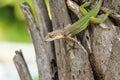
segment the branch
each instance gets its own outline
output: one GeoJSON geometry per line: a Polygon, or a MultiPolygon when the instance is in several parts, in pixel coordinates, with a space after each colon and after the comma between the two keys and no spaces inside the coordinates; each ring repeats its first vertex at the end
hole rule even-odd
{"type": "MultiPolygon", "coordinates": [[[[22,3],[21,6],[23,12],[26,18],[28,26],[29,31],[32,38],[35,49],[36,54],[36,58],[38,67],[39,76],[41,79],[42,80],[50,80],[52,79],[51,66],[50,64],[51,60],[51,56],[54,56],[52,55],[51,55],[51,51],[48,51],[52,48],[46,47],[49,45],[45,44],[45,43],[43,39],[44,37],[42,33],[40,31],[38,27],[38,25],[37,25],[31,10],[30,6],[26,3],[22,3]]],[[[42,27],[41,25],[40,27],[42,27]]]]}
{"type": "Polygon", "coordinates": [[[15,51],[16,55],[14,56],[13,60],[18,72],[21,79],[22,80],[32,80],[32,78],[28,69],[26,62],[24,58],[21,50],[19,51],[15,51]]]}

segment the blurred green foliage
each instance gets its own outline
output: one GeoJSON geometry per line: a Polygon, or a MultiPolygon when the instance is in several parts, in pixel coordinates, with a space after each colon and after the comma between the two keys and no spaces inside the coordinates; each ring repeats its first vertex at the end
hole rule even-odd
{"type": "Polygon", "coordinates": [[[31,42],[29,35],[28,35],[26,22],[23,14],[21,10],[19,5],[21,5],[19,4],[25,1],[29,3],[33,10],[33,4],[32,0],[0,0],[0,41],[8,41],[23,42],[31,42]]]}

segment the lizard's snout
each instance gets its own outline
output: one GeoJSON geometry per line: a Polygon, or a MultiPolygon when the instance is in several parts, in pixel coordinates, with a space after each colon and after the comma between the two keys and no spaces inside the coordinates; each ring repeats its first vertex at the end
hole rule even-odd
{"type": "Polygon", "coordinates": [[[54,40],[63,38],[63,35],[51,34],[50,33],[45,37],[44,41],[49,42],[54,40]]]}

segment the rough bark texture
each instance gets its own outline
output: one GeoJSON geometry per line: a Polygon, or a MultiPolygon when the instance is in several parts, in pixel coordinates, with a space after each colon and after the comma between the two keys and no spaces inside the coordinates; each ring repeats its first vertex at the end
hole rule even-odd
{"type": "MultiPolygon", "coordinates": [[[[24,14],[26,18],[28,24],[28,28],[30,32],[31,38],[32,38],[36,53],[36,58],[40,80],[120,80],[120,51],[120,22],[119,24],[120,19],[120,15],[116,14],[113,14],[109,16],[112,18],[109,18],[103,23],[99,25],[93,24],[89,25],[88,28],[77,35],[77,39],[81,42],[81,45],[79,46],[70,42],[68,42],[64,39],[57,40],[52,43],[45,43],[44,41],[44,37],[47,33],[53,29],[53,30],[60,29],[74,22],[79,18],[80,20],[81,16],[78,3],[79,5],[88,0],[72,0],[74,1],[69,0],[66,3],[66,0],[49,0],[52,19],[50,21],[48,14],[48,12],[45,5],[44,0],[34,0],[35,7],[38,17],[38,21],[39,19],[38,25],[37,25],[31,10],[27,3],[23,3],[21,6],[24,14]],[[70,45],[74,46],[74,48],[71,48],[70,45]],[[102,29],[105,28],[107,29],[102,29]]],[[[105,0],[103,5],[105,5],[105,7],[109,7],[110,9],[115,9],[119,14],[119,5],[120,1],[116,0],[117,3],[114,2],[116,1],[105,0]],[[110,4],[116,4],[111,6],[113,7],[110,7],[110,4]]],[[[97,5],[97,0],[93,3],[97,5]]],[[[90,6],[93,7],[94,5],[90,6]]]]}
{"type": "MultiPolygon", "coordinates": [[[[56,41],[55,42],[55,52],[57,64],[58,70],[59,80],[70,80],[70,68],[69,55],[66,54],[65,45],[65,41],[63,40],[58,40],[56,41]]],[[[66,26],[66,25],[70,23],[70,21],[68,15],[67,9],[65,4],[65,0],[49,0],[50,6],[51,11],[52,19],[53,30],[60,28],[62,28],[66,26]]]]}
{"type": "Polygon", "coordinates": [[[23,80],[32,80],[32,78],[29,71],[25,60],[21,51],[22,50],[14,52],[16,53],[16,54],[13,59],[15,65],[20,76],[20,79],[23,80]]]}
{"type": "MultiPolygon", "coordinates": [[[[93,80],[93,77],[91,69],[88,58],[88,54],[85,49],[81,46],[82,47],[74,46],[78,49],[71,49],[71,51],[67,51],[69,50],[69,45],[68,47],[64,40],[58,40],[56,41],[55,42],[55,47],[57,62],[58,70],[59,80],[77,80],[82,79],[80,80],[87,79],[93,80]],[[74,59],[73,57],[74,55],[74,59]]],[[[68,11],[66,7],[65,0],[51,0],[49,1],[50,3],[52,18],[53,29],[55,30],[56,28],[58,29],[59,27],[59,29],[64,27],[69,24],[71,24],[70,22],[70,18],[68,14],[68,11]]],[[[70,44],[69,42],[68,44],[70,44]]]]}
{"type": "Polygon", "coordinates": [[[35,49],[36,55],[36,59],[38,67],[39,77],[43,80],[52,80],[52,71],[50,63],[51,59],[50,58],[54,55],[49,54],[52,52],[47,48],[51,48],[46,46],[50,46],[46,44],[43,39],[43,35],[40,31],[37,25],[33,15],[31,11],[31,9],[27,3],[23,3],[22,5],[21,3],[21,7],[26,18],[28,25],[28,27],[31,37],[32,38],[35,49]]]}
{"type": "MultiPolygon", "coordinates": [[[[113,41],[112,50],[109,61],[107,68],[106,75],[105,76],[105,80],[120,80],[120,39],[116,38],[118,39],[116,39],[113,41]]],[[[119,37],[120,37],[120,36],[119,35],[119,37]]]]}
{"type": "Polygon", "coordinates": [[[96,78],[98,78],[102,80],[104,80],[104,77],[106,73],[109,61],[111,55],[112,47],[113,40],[115,39],[116,35],[116,29],[115,27],[109,19],[107,20],[103,23],[102,22],[101,26],[106,26],[106,24],[109,29],[104,30],[97,25],[98,26],[95,26],[92,32],[93,32],[91,37],[92,39],[92,53],[91,55],[92,63],[94,67],[93,69],[95,73],[96,78]]]}

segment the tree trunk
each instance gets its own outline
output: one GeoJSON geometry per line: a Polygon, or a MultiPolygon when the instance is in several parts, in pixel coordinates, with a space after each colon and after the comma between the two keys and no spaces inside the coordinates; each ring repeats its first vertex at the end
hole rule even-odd
{"type": "MultiPolygon", "coordinates": [[[[89,24],[88,28],[76,35],[76,37],[81,43],[80,47],[76,44],[69,42],[68,42],[64,39],[57,40],[51,43],[45,43],[44,40],[44,36],[50,31],[54,30],[61,29],[69,24],[73,23],[81,17],[78,4],[80,5],[87,0],[74,0],[74,2],[70,0],[66,1],[67,0],[49,0],[50,8],[51,12],[50,13],[52,17],[51,19],[49,18],[47,9],[45,5],[44,0],[34,0],[35,7],[38,17],[38,21],[39,19],[38,26],[35,20],[31,10],[28,4],[24,3],[21,5],[22,9],[27,21],[28,25],[28,30],[29,28],[31,38],[32,38],[36,53],[36,59],[38,67],[39,76],[40,80],[120,80],[120,15],[118,14],[111,14],[109,18],[104,22],[99,25],[93,24],[89,24]],[[72,45],[75,47],[71,49],[72,48],[68,45],[72,45]],[[103,27],[107,29],[100,28],[103,27]]],[[[120,13],[120,2],[119,0],[113,1],[115,0],[109,1],[111,0],[105,0],[103,5],[104,7],[108,7],[109,9],[113,9],[117,12],[115,13],[120,13]]],[[[94,3],[89,9],[96,5],[98,0],[96,0],[94,3]]]]}

